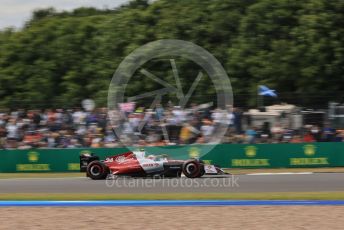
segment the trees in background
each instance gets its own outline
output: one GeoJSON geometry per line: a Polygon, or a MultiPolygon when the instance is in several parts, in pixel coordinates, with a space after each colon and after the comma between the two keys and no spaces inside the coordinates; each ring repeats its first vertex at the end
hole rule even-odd
{"type": "MultiPolygon", "coordinates": [[[[268,85],[279,92],[282,100],[293,100],[298,94],[304,103],[320,103],[318,97],[303,97],[303,94],[320,96],[325,99],[324,103],[330,100],[341,100],[344,88],[344,3],[340,0],[307,0],[301,1],[279,0],[245,0],[215,1],[181,0],[175,1],[159,0],[149,4],[144,0],[136,0],[116,9],[101,10],[90,8],[80,8],[70,12],[58,12],[52,8],[35,11],[30,19],[21,30],[3,29],[0,33],[0,107],[68,107],[78,105],[83,98],[94,98],[98,105],[106,105],[108,85],[116,68],[126,55],[145,43],[159,39],[180,39],[194,42],[211,52],[223,65],[227,71],[232,83],[235,99],[240,95],[246,95],[239,103],[243,105],[254,105],[258,84],[268,85]]],[[[176,60],[185,91],[190,87],[200,68],[185,60],[176,60]]],[[[168,60],[154,60],[147,68],[159,77],[173,82],[173,78],[168,60]]],[[[146,90],[159,89],[161,86],[152,82],[143,82],[138,72],[128,86],[128,92],[134,95],[146,90]]],[[[209,89],[210,79],[206,78],[199,84],[198,94],[192,99],[197,102],[208,101],[215,92],[209,89]]]]}

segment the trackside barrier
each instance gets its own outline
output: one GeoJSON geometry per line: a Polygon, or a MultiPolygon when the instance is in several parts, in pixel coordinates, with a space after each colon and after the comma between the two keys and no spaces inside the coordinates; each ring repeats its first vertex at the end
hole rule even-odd
{"type": "MultiPolygon", "coordinates": [[[[165,154],[177,159],[200,158],[207,163],[218,165],[224,168],[277,168],[310,167],[344,167],[344,143],[309,143],[305,144],[259,144],[255,145],[235,144],[223,144],[217,145],[209,152],[209,145],[172,146],[160,147],[145,147],[147,154],[165,154]]],[[[79,155],[85,153],[93,153],[99,156],[102,160],[107,156],[119,154],[129,150],[125,148],[82,148],[78,149],[41,149],[19,150],[0,150],[0,172],[4,173],[17,172],[75,172],[79,171],[79,155]]]]}

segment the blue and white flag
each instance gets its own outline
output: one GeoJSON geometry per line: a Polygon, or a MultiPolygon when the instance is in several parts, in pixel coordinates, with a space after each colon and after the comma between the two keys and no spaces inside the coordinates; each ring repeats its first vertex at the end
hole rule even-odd
{"type": "Polygon", "coordinates": [[[263,96],[277,97],[277,93],[276,95],[275,90],[271,89],[270,90],[267,86],[261,85],[260,85],[258,90],[258,94],[262,96],[263,96]]]}

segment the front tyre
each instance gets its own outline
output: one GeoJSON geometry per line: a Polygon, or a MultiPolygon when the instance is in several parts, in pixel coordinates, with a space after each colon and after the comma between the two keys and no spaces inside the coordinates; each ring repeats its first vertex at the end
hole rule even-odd
{"type": "Polygon", "coordinates": [[[204,165],[201,165],[200,173],[198,177],[202,177],[205,173],[204,165]]]}
{"type": "Polygon", "coordinates": [[[204,161],[203,160],[199,160],[200,166],[200,173],[198,177],[202,177],[205,173],[204,161]]]}
{"type": "Polygon", "coordinates": [[[201,167],[200,163],[196,160],[191,159],[193,160],[189,160],[184,163],[182,169],[184,175],[189,178],[195,178],[200,176],[201,172],[201,167]]]}
{"type": "Polygon", "coordinates": [[[107,166],[101,162],[99,161],[92,161],[87,167],[87,174],[91,179],[96,180],[106,179],[107,175],[109,174],[109,170],[107,166]]]}

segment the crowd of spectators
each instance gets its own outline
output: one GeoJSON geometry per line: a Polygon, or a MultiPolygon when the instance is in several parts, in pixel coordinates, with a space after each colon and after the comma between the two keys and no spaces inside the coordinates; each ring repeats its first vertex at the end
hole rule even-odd
{"type": "Polygon", "coordinates": [[[194,104],[186,109],[170,105],[165,108],[158,106],[154,109],[146,109],[140,106],[129,112],[115,112],[116,122],[109,122],[107,108],[98,108],[92,111],[85,111],[81,108],[69,109],[25,110],[0,111],[0,149],[56,148],[109,147],[116,147],[124,145],[143,146],[156,146],[201,143],[212,143],[217,133],[221,132],[221,127],[226,127],[226,131],[221,137],[221,143],[290,143],[313,142],[344,142],[344,133],[327,126],[306,125],[301,129],[293,130],[278,123],[270,126],[268,122],[257,128],[246,124],[246,119],[241,110],[236,108],[228,108],[226,111],[199,106],[194,104]],[[113,132],[114,128],[120,128],[121,132],[113,132]]]}

